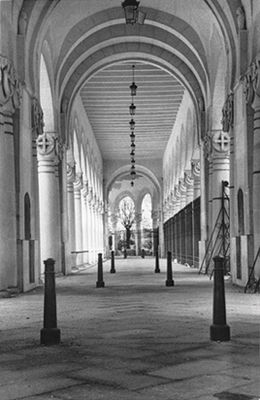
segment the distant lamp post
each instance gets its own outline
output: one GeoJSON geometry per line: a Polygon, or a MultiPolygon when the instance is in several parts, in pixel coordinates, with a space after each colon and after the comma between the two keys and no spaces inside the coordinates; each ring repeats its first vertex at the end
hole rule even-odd
{"type": "Polygon", "coordinates": [[[137,22],[138,18],[138,11],[139,3],[141,2],[134,0],[126,0],[122,2],[122,6],[124,10],[125,16],[126,24],[134,24],[137,22]]]}

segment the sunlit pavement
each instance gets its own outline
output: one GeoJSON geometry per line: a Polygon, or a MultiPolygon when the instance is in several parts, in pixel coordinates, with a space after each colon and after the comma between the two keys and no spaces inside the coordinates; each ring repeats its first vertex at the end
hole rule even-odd
{"type": "Polygon", "coordinates": [[[259,380],[259,294],[243,294],[243,288],[233,287],[229,280],[225,281],[227,323],[230,327],[231,340],[227,342],[214,342],[210,340],[210,326],[212,322],[213,282],[207,276],[199,275],[197,270],[173,263],[174,287],[166,287],[166,260],[160,260],[160,273],[154,273],[155,263],[154,258],[144,258],[115,259],[116,274],[110,274],[110,261],[103,263],[105,288],[96,288],[97,267],[87,268],[68,277],[56,278],[58,327],[61,331],[61,344],[52,346],[40,346],[40,331],[43,326],[43,287],[38,288],[30,293],[0,300],[0,400],[22,399],[41,400],[51,399],[96,400],[178,400],[187,399],[214,400],[218,399],[231,400],[259,399],[260,395],[259,380]]]}

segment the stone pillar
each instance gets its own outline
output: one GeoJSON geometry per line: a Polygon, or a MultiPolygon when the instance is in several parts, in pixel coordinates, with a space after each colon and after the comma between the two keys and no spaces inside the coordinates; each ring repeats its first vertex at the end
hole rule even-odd
{"type": "Polygon", "coordinates": [[[160,257],[164,257],[165,252],[164,239],[163,221],[163,212],[162,210],[158,210],[159,216],[159,255],[160,257]]]}
{"type": "Polygon", "coordinates": [[[89,187],[88,194],[88,199],[87,197],[88,203],[88,224],[89,242],[89,263],[92,264],[94,263],[94,257],[93,248],[94,244],[93,233],[93,220],[92,199],[93,191],[91,187],[89,187]]]}
{"type": "Polygon", "coordinates": [[[137,213],[135,214],[136,228],[136,255],[140,255],[141,253],[142,238],[141,227],[142,215],[141,213],[137,213]]]}
{"type": "Polygon", "coordinates": [[[68,272],[70,272],[71,268],[72,267],[76,265],[76,255],[72,253],[75,249],[75,219],[74,196],[74,189],[73,184],[75,180],[75,165],[74,163],[72,164],[67,164],[67,202],[68,224],[68,240],[69,262],[69,267],[68,272]]]}
{"type": "Polygon", "coordinates": [[[184,181],[186,188],[186,205],[192,202],[194,197],[193,182],[193,181],[190,169],[184,172],[184,181]]]}
{"type": "MultiPolygon", "coordinates": [[[[80,173],[76,173],[76,178],[74,184],[73,183],[74,188],[74,192],[75,222],[75,250],[78,251],[82,251],[82,209],[81,200],[82,178],[82,174],[80,173]]],[[[82,263],[82,253],[78,253],[77,256],[77,262],[76,260],[77,265],[83,264],[82,263]]]]}
{"type": "Polygon", "coordinates": [[[1,267],[0,272],[0,290],[5,289],[10,286],[17,286],[17,250],[16,205],[15,180],[15,164],[14,143],[13,120],[13,115],[20,106],[20,100],[21,88],[12,64],[7,58],[0,56],[0,148],[0,180],[1,184],[0,195],[0,252],[1,267]]]}
{"type": "MultiPolygon", "coordinates": [[[[217,220],[220,211],[222,206],[222,194],[223,190],[222,181],[227,181],[229,184],[229,151],[230,147],[229,144],[230,142],[228,133],[220,130],[216,130],[211,132],[212,149],[211,155],[212,163],[212,179],[211,186],[212,190],[211,194],[212,206],[212,218],[209,225],[210,227],[210,233],[211,233],[217,220]]],[[[213,236],[213,244],[214,244],[218,233],[217,229],[213,236]]]]}
{"type": "Polygon", "coordinates": [[[200,178],[201,180],[200,167],[200,160],[196,160],[194,158],[191,162],[191,172],[193,180],[193,200],[194,200],[199,197],[201,193],[200,192],[201,185],[200,178]]]}
{"type": "Polygon", "coordinates": [[[45,132],[37,138],[37,148],[39,187],[39,198],[40,220],[40,232],[41,254],[41,263],[42,273],[44,272],[43,267],[43,261],[49,258],[56,260],[56,270],[61,271],[59,252],[60,248],[60,240],[57,228],[57,211],[56,207],[57,181],[55,175],[56,154],[55,150],[56,140],[55,134],[45,132]]]}
{"type": "MultiPolygon", "coordinates": [[[[254,111],[254,120],[253,143],[253,188],[252,192],[253,200],[253,230],[254,252],[254,259],[256,256],[260,243],[260,173],[260,53],[250,66],[244,78],[244,90],[246,98],[246,102],[251,104],[254,111]]],[[[254,269],[254,273],[257,280],[260,278],[260,257],[257,258],[254,269]]]]}
{"type": "Polygon", "coordinates": [[[111,216],[112,232],[113,239],[112,250],[114,250],[116,254],[117,250],[117,242],[116,244],[117,239],[116,234],[117,230],[117,226],[118,218],[116,214],[114,213],[112,213],[111,216]]]}
{"type": "Polygon", "coordinates": [[[206,207],[207,201],[206,183],[205,174],[205,167],[206,169],[205,162],[207,157],[210,151],[210,142],[207,136],[206,136],[202,145],[201,144],[200,163],[200,223],[201,239],[199,242],[199,261],[200,267],[203,262],[206,250],[207,230],[207,205],[206,207]]]}
{"type": "Polygon", "coordinates": [[[157,211],[152,211],[151,215],[152,219],[153,235],[153,250],[155,256],[156,252],[157,250],[158,252],[158,240],[159,242],[158,233],[158,211],[156,210],[157,211]]]}
{"type": "MultiPolygon", "coordinates": [[[[87,222],[88,224],[87,215],[87,182],[83,182],[81,193],[82,216],[82,250],[84,251],[88,250],[88,239],[87,222]]],[[[88,255],[85,251],[83,254],[82,252],[82,259],[83,263],[87,263],[88,261],[88,255]]]]}

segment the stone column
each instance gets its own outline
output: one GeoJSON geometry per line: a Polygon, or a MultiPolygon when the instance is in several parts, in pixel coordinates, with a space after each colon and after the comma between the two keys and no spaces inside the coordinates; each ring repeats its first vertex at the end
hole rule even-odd
{"type": "Polygon", "coordinates": [[[41,254],[41,272],[44,273],[44,268],[43,261],[49,258],[53,258],[56,262],[55,264],[57,272],[61,270],[59,255],[60,246],[60,242],[57,229],[57,214],[56,203],[57,183],[55,175],[56,154],[55,147],[56,138],[54,133],[44,133],[37,138],[37,150],[39,186],[39,198],[40,220],[40,232],[41,254]]]}
{"type": "Polygon", "coordinates": [[[0,56],[0,180],[1,184],[0,195],[0,259],[2,263],[0,273],[0,289],[5,289],[11,286],[17,286],[17,245],[16,208],[15,177],[14,130],[13,132],[13,115],[20,106],[21,87],[12,64],[7,58],[0,56]]]}
{"type": "MultiPolygon", "coordinates": [[[[254,260],[257,254],[260,244],[260,174],[260,53],[250,66],[244,78],[244,91],[247,103],[251,104],[254,111],[254,120],[253,143],[253,188],[252,192],[253,200],[253,230],[254,252],[254,260]]],[[[260,277],[260,257],[257,258],[254,269],[255,278],[258,280],[260,277]]]]}
{"type": "MultiPolygon", "coordinates": [[[[229,144],[230,142],[228,133],[220,130],[216,130],[211,132],[211,136],[212,150],[211,154],[212,162],[212,179],[211,186],[212,190],[211,194],[212,208],[212,218],[209,225],[210,229],[210,234],[213,230],[215,225],[220,211],[222,206],[222,192],[223,190],[222,181],[225,181],[229,183],[229,151],[230,147],[229,144]]],[[[214,245],[218,234],[218,226],[213,236],[212,244],[214,245]]]]}
{"type": "Polygon", "coordinates": [[[159,215],[159,255],[160,257],[164,257],[165,253],[164,238],[163,221],[163,211],[159,209],[158,211],[159,215]]]}
{"type": "Polygon", "coordinates": [[[158,229],[158,211],[156,210],[157,211],[152,211],[151,216],[152,220],[153,234],[153,252],[155,256],[155,252],[158,251],[158,239],[159,241],[158,234],[159,234],[158,229]]]}
{"type": "Polygon", "coordinates": [[[141,255],[142,236],[141,229],[142,213],[137,213],[135,214],[136,228],[136,255],[141,255]]]}
{"type": "MultiPolygon", "coordinates": [[[[76,173],[76,178],[74,184],[73,183],[74,188],[74,192],[75,222],[75,250],[78,251],[82,251],[82,209],[81,200],[82,178],[82,174],[80,173],[76,173]]],[[[77,262],[76,260],[77,265],[83,264],[82,263],[82,253],[78,253],[77,256],[77,262]]]]}
{"type": "Polygon", "coordinates": [[[76,265],[76,255],[72,253],[75,249],[75,219],[74,196],[74,189],[73,184],[75,180],[75,165],[74,163],[72,164],[67,164],[67,199],[68,227],[68,250],[70,255],[69,258],[70,259],[69,264],[69,268],[68,272],[70,272],[71,268],[72,267],[76,265]]]}
{"type": "Polygon", "coordinates": [[[116,252],[115,253],[117,252],[117,246],[116,242],[117,238],[116,236],[117,228],[118,217],[117,217],[116,213],[112,213],[111,216],[112,232],[113,239],[112,250],[116,252]]]}
{"type": "MultiPolygon", "coordinates": [[[[81,191],[81,196],[82,216],[82,250],[85,251],[88,249],[88,241],[87,222],[88,224],[87,217],[87,184],[88,183],[84,182],[83,183],[81,191]]],[[[82,259],[83,263],[87,263],[88,259],[88,256],[86,252],[82,253],[82,259]]]]}
{"type": "Polygon", "coordinates": [[[191,172],[193,180],[193,200],[194,200],[200,196],[201,189],[201,185],[200,178],[201,180],[200,167],[200,160],[195,160],[194,158],[191,162],[191,172]]]}

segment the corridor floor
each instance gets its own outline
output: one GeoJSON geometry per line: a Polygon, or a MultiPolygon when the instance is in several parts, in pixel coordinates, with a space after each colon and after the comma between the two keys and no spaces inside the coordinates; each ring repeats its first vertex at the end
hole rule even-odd
{"type": "Polygon", "coordinates": [[[166,260],[160,260],[161,274],[154,274],[154,258],[115,259],[116,274],[110,274],[110,261],[104,262],[104,274],[105,288],[96,288],[97,272],[95,267],[79,271],[67,277],[56,278],[58,327],[61,331],[61,344],[53,346],[40,346],[40,332],[43,322],[43,287],[29,293],[8,298],[0,298],[0,400],[28,399],[33,400],[102,400],[180,400],[184,399],[215,400],[243,400],[260,398],[259,339],[259,294],[244,294],[242,288],[235,287],[226,279],[226,299],[227,321],[231,331],[231,342],[212,342],[208,336],[212,318],[213,282],[203,275],[197,275],[199,271],[173,263],[174,287],[165,287],[166,260]]]}

